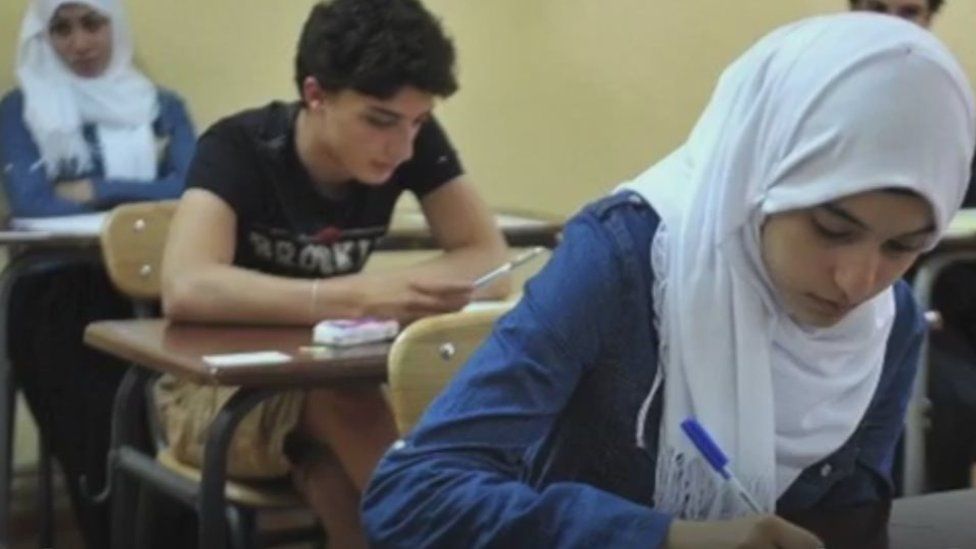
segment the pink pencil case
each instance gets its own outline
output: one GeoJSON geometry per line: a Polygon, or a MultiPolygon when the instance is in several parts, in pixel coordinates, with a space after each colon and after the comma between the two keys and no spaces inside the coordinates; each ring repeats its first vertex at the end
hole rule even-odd
{"type": "Polygon", "coordinates": [[[399,323],[394,320],[366,319],[336,319],[320,321],[313,329],[313,342],[333,346],[351,346],[393,339],[399,331],[399,323]]]}

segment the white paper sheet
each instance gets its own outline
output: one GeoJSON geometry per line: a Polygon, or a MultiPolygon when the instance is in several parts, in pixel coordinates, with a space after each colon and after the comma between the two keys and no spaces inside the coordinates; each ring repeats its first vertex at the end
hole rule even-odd
{"type": "Polygon", "coordinates": [[[259,364],[270,364],[290,362],[292,358],[290,355],[276,351],[257,351],[259,352],[236,353],[205,355],[202,358],[208,365],[220,367],[225,366],[243,366],[259,364]]]}
{"type": "Polygon", "coordinates": [[[108,212],[97,212],[93,213],[53,217],[27,218],[12,218],[11,223],[11,228],[18,230],[36,232],[41,232],[53,235],[88,235],[95,236],[99,234],[108,212]]]}

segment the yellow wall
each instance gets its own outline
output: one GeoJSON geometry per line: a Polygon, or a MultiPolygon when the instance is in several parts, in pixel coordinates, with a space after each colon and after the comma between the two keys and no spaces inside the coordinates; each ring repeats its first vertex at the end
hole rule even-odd
{"type": "MultiPolygon", "coordinates": [[[[682,140],[707,97],[719,71],[745,47],[774,26],[807,15],[845,9],[847,0],[690,0],[679,2],[634,0],[426,0],[431,9],[442,15],[459,48],[462,91],[439,110],[474,180],[491,203],[567,214],[669,151],[682,140]]],[[[228,113],[278,97],[292,98],[291,71],[294,43],[312,0],[126,0],[142,65],[155,80],[184,94],[200,127],[228,113]]],[[[976,0],[950,0],[934,28],[961,58],[971,76],[976,76],[976,43],[971,30],[976,17],[976,0]]],[[[0,1],[0,89],[13,86],[12,63],[24,0],[0,1]]]]}

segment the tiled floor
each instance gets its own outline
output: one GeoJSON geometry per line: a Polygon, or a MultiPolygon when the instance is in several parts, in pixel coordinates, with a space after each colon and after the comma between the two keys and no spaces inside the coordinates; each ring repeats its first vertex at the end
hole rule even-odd
{"type": "MultiPolygon", "coordinates": [[[[12,543],[9,549],[36,549],[40,546],[38,542],[38,507],[36,495],[37,478],[34,470],[29,467],[23,467],[15,473],[12,501],[12,514],[10,528],[12,543]]],[[[58,549],[86,549],[75,522],[67,496],[63,491],[63,484],[58,473],[55,480],[55,518],[54,547],[58,549]]],[[[307,524],[312,520],[308,513],[303,511],[283,513],[279,512],[266,515],[259,518],[262,529],[272,529],[307,524]]],[[[310,544],[293,544],[283,549],[309,549],[316,546],[310,544]]]]}
{"type": "MultiPolygon", "coordinates": [[[[36,549],[40,546],[38,540],[39,516],[36,494],[37,478],[34,470],[30,468],[21,468],[16,472],[13,489],[10,530],[12,544],[10,549],[36,549]]],[[[85,549],[71,511],[67,495],[63,493],[59,474],[55,480],[55,516],[54,547],[61,549],[85,549]]]]}

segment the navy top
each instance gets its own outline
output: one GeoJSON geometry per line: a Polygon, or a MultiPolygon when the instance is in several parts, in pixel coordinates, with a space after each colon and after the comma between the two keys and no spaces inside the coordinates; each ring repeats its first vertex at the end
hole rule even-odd
{"type": "Polygon", "coordinates": [[[158,89],[159,115],[152,125],[159,144],[164,148],[155,182],[105,179],[93,125],[86,125],[82,131],[92,150],[93,168],[87,173],[61,173],[52,181],[47,175],[40,158],[40,152],[24,120],[24,98],[20,89],[8,93],[0,102],[0,178],[3,182],[11,212],[14,217],[39,217],[68,215],[103,210],[125,202],[177,198],[183,190],[186,173],[195,148],[195,131],[182,101],[174,92],[158,89]],[[59,197],[55,192],[56,182],[90,178],[94,187],[94,199],[87,203],[79,203],[59,197]]]}
{"type": "MultiPolygon", "coordinates": [[[[661,399],[655,399],[646,422],[647,451],[635,446],[636,417],[656,373],[658,340],[653,321],[650,243],[660,218],[637,194],[619,193],[588,206],[567,225],[564,240],[542,272],[529,282],[521,302],[497,323],[492,334],[430,407],[414,431],[385,454],[364,496],[364,520],[370,542],[379,547],[656,547],[664,544],[671,517],[652,508],[661,399]]],[[[891,467],[917,363],[924,322],[905,282],[895,284],[896,314],[879,384],[867,411],[851,437],[833,453],[806,469],[777,501],[778,512],[840,507],[893,497],[891,467]]]]}

